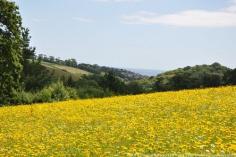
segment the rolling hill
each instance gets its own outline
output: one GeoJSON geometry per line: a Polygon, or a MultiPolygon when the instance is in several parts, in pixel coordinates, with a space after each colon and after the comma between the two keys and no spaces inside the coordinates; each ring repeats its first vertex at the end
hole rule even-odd
{"type": "Polygon", "coordinates": [[[56,76],[59,77],[63,77],[67,78],[71,76],[73,80],[78,80],[81,76],[86,75],[90,75],[91,73],[84,70],[82,70],[78,68],[71,67],[63,65],[61,65],[53,63],[46,62],[42,62],[41,65],[45,67],[56,76]]]}
{"type": "Polygon", "coordinates": [[[109,72],[111,72],[116,76],[123,80],[124,81],[129,81],[140,80],[146,78],[148,78],[148,76],[143,75],[136,72],[130,71],[132,70],[127,70],[123,68],[117,68],[105,66],[101,66],[94,64],[95,65],[87,64],[81,63],[83,64],[78,64],[78,68],[88,71],[95,74],[101,74],[109,72]]]}
{"type": "Polygon", "coordinates": [[[105,73],[112,72],[114,75],[122,80],[127,81],[140,80],[148,77],[140,74],[123,69],[116,68],[103,66],[87,64],[78,64],[78,66],[77,67],[73,67],[59,64],[47,62],[43,61],[42,63],[41,61],[41,65],[45,67],[57,77],[63,77],[67,78],[71,76],[73,80],[77,80],[82,77],[80,76],[87,75],[95,74],[100,75],[104,75],[105,73]]]}
{"type": "Polygon", "coordinates": [[[157,75],[162,73],[165,71],[161,70],[147,69],[139,69],[131,68],[127,68],[127,70],[137,73],[142,75],[151,77],[152,76],[157,76],[157,75]]]}
{"type": "Polygon", "coordinates": [[[168,71],[161,73],[154,77],[145,78],[145,79],[139,81],[139,83],[145,85],[143,86],[151,87],[155,86],[154,87],[155,90],[160,91],[178,90],[181,89],[190,89],[208,87],[212,87],[217,86],[224,85],[224,80],[226,75],[230,70],[230,69],[218,63],[214,63],[210,65],[204,65],[188,66],[186,67],[168,71]]]}

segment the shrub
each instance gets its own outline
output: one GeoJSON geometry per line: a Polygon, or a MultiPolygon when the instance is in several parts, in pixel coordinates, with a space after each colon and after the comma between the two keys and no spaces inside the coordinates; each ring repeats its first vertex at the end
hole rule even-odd
{"type": "Polygon", "coordinates": [[[58,81],[58,82],[52,84],[47,87],[43,88],[41,91],[36,94],[35,102],[44,102],[61,101],[66,100],[70,98],[74,99],[77,98],[77,93],[75,89],[67,87],[64,86],[62,82],[58,81]]]}
{"type": "Polygon", "coordinates": [[[35,98],[35,102],[52,102],[52,92],[51,88],[45,88],[43,89],[39,92],[37,93],[35,98]]]}
{"type": "Polygon", "coordinates": [[[113,94],[109,91],[108,90],[104,90],[101,88],[88,87],[86,87],[88,88],[81,88],[78,90],[78,94],[80,98],[84,99],[89,98],[101,98],[106,96],[110,96],[113,94]]]}
{"type": "Polygon", "coordinates": [[[22,91],[15,93],[15,95],[12,101],[13,101],[12,104],[32,104],[34,100],[34,95],[32,93],[24,92],[26,91],[22,91]]]}
{"type": "Polygon", "coordinates": [[[66,90],[67,90],[69,94],[69,98],[74,99],[78,98],[77,90],[73,88],[67,87],[66,90]]]}
{"type": "Polygon", "coordinates": [[[36,93],[24,92],[26,91],[15,92],[15,96],[12,100],[11,104],[31,104],[37,102],[43,103],[45,102],[49,102],[66,100],[70,98],[74,99],[78,98],[77,91],[74,89],[69,87],[65,87],[62,82],[56,82],[44,88],[40,91],[36,93]]]}
{"type": "Polygon", "coordinates": [[[57,83],[53,83],[49,88],[51,88],[52,94],[52,100],[56,101],[60,101],[65,100],[69,98],[70,98],[69,93],[65,87],[62,82],[55,82],[57,83]]]}

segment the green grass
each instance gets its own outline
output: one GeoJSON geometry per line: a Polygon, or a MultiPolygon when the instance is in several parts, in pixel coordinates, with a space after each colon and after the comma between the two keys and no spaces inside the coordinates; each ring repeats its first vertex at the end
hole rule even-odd
{"type": "Polygon", "coordinates": [[[63,75],[66,79],[67,78],[71,76],[73,80],[77,80],[82,77],[81,76],[85,75],[89,75],[92,74],[88,72],[80,69],[79,68],[75,68],[62,65],[60,65],[52,63],[46,62],[41,62],[42,66],[46,67],[49,71],[53,72],[55,76],[59,77],[63,77],[63,75]]]}

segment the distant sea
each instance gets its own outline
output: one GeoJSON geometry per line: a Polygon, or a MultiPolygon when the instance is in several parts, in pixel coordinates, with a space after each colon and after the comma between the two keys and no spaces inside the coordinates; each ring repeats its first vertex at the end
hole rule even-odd
{"type": "Polygon", "coordinates": [[[132,69],[128,68],[127,70],[137,73],[142,74],[140,75],[151,76],[155,76],[159,74],[164,72],[165,71],[159,70],[145,69],[134,69],[130,68],[132,69]]]}

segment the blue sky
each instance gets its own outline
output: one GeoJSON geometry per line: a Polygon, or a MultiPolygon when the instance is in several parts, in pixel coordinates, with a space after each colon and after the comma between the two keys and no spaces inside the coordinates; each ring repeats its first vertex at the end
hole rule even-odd
{"type": "Polygon", "coordinates": [[[189,65],[204,64],[210,64],[214,62],[218,62],[232,68],[236,68],[236,0],[41,0],[37,1],[23,0],[16,0],[23,18],[24,25],[30,29],[32,38],[32,45],[37,47],[37,53],[42,53],[63,58],[75,58],[80,62],[118,67],[167,70],[189,65]]]}

